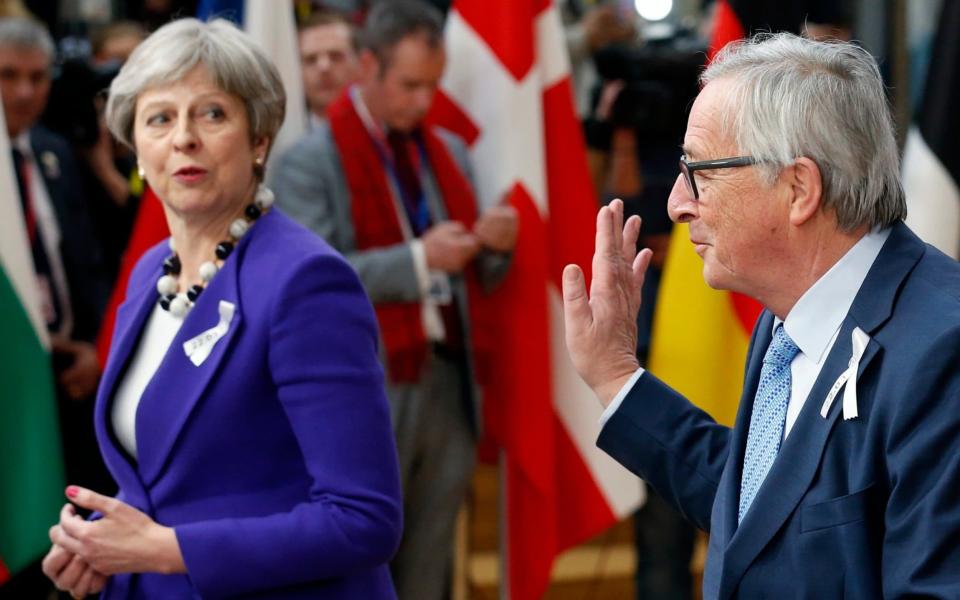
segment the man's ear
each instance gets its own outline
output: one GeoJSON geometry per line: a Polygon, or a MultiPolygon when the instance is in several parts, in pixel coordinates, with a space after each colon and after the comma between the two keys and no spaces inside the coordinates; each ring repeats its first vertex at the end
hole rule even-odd
{"type": "Polygon", "coordinates": [[[804,224],[815,215],[822,205],[823,197],[823,184],[820,170],[816,162],[807,157],[799,157],[794,163],[784,174],[791,187],[792,195],[790,206],[790,221],[792,225],[797,226],[804,224]]]}
{"type": "Polygon", "coordinates": [[[365,83],[371,82],[380,77],[380,61],[374,53],[368,49],[364,49],[360,52],[359,59],[359,80],[365,83]]]}

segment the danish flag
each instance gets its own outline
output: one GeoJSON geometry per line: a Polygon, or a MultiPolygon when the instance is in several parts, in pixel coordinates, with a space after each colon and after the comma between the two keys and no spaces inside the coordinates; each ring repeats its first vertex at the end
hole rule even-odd
{"type": "Polygon", "coordinates": [[[597,200],[588,171],[584,141],[574,109],[569,63],[559,11],[549,0],[455,0],[444,31],[448,63],[430,120],[463,136],[470,146],[480,209],[507,201],[519,213],[520,233],[510,274],[491,300],[499,329],[493,364],[484,387],[485,430],[504,452],[502,484],[506,486],[506,527],[501,536],[508,596],[515,600],[539,599],[547,589],[555,555],[597,534],[635,510],[643,497],[642,483],[595,447],[602,405],[574,370],[564,345],[560,272],[567,263],[575,263],[589,271],[593,253],[597,200]]]}

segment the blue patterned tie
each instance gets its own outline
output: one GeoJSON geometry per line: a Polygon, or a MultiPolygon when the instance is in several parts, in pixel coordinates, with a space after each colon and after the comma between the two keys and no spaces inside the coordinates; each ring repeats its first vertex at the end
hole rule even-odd
{"type": "Polygon", "coordinates": [[[742,521],[772,465],[780,448],[787,408],[791,392],[791,374],[790,365],[799,350],[780,323],[776,329],[763,360],[760,378],[753,406],[745,454],[740,492],[738,523],[742,521]]]}

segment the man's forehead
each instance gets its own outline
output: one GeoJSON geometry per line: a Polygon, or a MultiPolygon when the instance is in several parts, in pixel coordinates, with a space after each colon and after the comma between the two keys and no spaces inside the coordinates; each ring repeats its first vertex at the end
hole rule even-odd
{"type": "Polygon", "coordinates": [[[719,80],[710,83],[703,88],[692,106],[682,148],[685,155],[691,160],[704,160],[717,157],[712,155],[721,150],[726,150],[735,145],[730,129],[724,121],[728,118],[726,97],[730,93],[729,82],[719,80]]]}
{"type": "Polygon", "coordinates": [[[350,45],[350,30],[348,24],[337,22],[316,25],[300,31],[300,39],[302,45],[350,45]]]}
{"type": "Polygon", "coordinates": [[[0,67],[10,71],[12,69],[21,71],[44,70],[48,70],[51,64],[51,60],[47,53],[41,49],[32,47],[12,45],[0,45],[0,67]]]}

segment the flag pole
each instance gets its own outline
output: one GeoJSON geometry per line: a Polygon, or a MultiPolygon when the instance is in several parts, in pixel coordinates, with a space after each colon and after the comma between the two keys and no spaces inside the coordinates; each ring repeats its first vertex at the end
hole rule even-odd
{"type": "Polygon", "coordinates": [[[498,512],[499,544],[500,548],[499,557],[500,566],[499,587],[499,600],[509,600],[509,549],[508,508],[507,495],[506,456],[504,450],[500,449],[498,453],[498,477],[499,481],[498,492],[498,512]]]}

